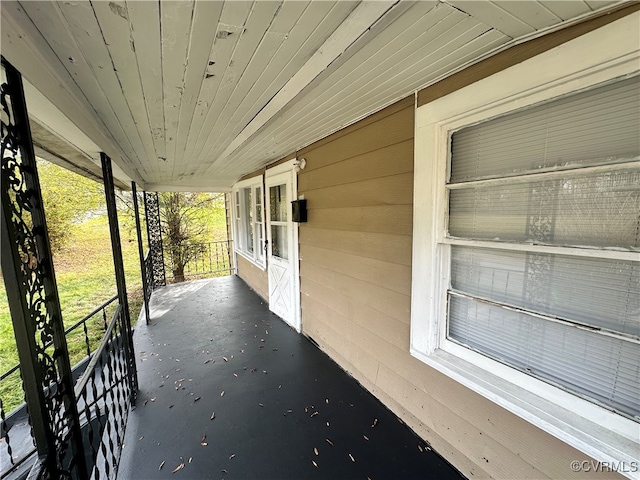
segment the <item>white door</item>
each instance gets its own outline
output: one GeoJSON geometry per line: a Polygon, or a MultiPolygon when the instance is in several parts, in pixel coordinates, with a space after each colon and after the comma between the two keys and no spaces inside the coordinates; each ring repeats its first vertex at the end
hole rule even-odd
{"type": "Polygon", "coordinates": [[[295,199],[296,191],[296,178],[292,168],[285,168],[283,172],[277,173],[267,171],[265,185],[267,228],[267,259],[268,269],[269,303],[270,310],[279,316],[295,329],[300,332],[300,318],[298,270],[297,225],[292,220],[292,210],[291,201],[295,199]]]}

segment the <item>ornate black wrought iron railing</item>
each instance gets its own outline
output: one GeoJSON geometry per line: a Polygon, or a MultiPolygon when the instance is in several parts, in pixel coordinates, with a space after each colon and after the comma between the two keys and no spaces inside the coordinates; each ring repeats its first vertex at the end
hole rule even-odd
{"type": "Polygon", "coordinates": [[[218,276],[230,275],[234,273],[232,250],[232,240],[225,241],[197,243],[179,246],[165,246],[165,255],[166,271],[171,273],[171,281],[176,282],[218,276]]]}
{"type": "MultiPolygon", "coordinates": [[[[17,364],[0,375],[0,436],[3,440],[0,444],[0,474],[3,478],[7,473],[20,467],[35,451],[28,422],[19,364],[17,364]]],[[[114,296],[65,330],[70,352],[70,360],[74,365],[73,370],[74,378],[79,377],[86,369],[87,364],[94,354],[108,326],[108,317],[118,297],[114,296]],[[78,343],[76,349],[71,346],[78,343]]],[[[47,349],[52,346],[52,342],[48,341],[43,348],[47,349]]]]}
{"type": "Polygon", "coordinates": [[[127,347],[127,329],[123,306],[119,305],[110,321],[100,344],[74,389],[79,412],[87,465],[90,472],[90,478],[98,479],[105,478],[115,478],[119,462],[129,410],[130,399],[134,390],[128,368],[127,347]]]}

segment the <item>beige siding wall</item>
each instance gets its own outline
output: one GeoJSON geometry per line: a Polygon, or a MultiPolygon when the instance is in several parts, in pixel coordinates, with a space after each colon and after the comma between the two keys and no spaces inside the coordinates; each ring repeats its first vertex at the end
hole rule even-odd
{"type": "Polygon", "coordinates": [[[252,288],[256,293],[266,301],[268,301],[268,281],[267,272],[262,270],[247,260],[242,255],[236,254],[237,262],[237,275],[246,282],[248,286],[252,288]]]}
{"type": "Polygon", "coordinates": [[[302,322],[303,332],[314,339],[330,356],[382,401],[448,460],[470,478],[585,478],[588,474],[571,472],[570,461],[588,459],[584,455],[410,356],[409,351],[411,278],[414,100],[410,97],[298,153],[307,159],[307,167],[298,176],[298,192],[308,200],[308,223],[300,224],[300,263],[302,322]]]}

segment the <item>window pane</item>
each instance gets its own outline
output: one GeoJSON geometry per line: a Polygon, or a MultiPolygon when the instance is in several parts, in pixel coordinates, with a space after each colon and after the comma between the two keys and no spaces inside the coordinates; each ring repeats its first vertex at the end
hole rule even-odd
{"type": "Polygon", "coordinates": [[[287,260],[288,258],[287,227],[280,225],[271,225],[272,243],[272,255],[287,260]]]}
{"type": "Polygon", "coordinates": [[[561,178],[539,181],[459,189],[450,191],[449,234],[455,237],[501,241],[541,243],[545,244],[608,247],[618,247],[626,249],[640,249],[640,231],[638,227],[640,207],[640,172],[636,170],[588,175],[571,173],[561,178]]]}
{"type": "Polygon", "coordinates": [[[256,216],[255,218],[256,222],[262,222],[262,191],[261,187],[257,187],[255,190],[255,199],[256,203],[255,206],[256,216]]]}
{"type": "Polygon", "coordinates": [[[547,168],[614,163],[635,158],[640,154],[640,143],[637,136],[640,131],[640,107],[639,88],[640,76],[563,98],[532,108],[468,127],[452,135],[452,158],[451,181],[456,182],[477,179],[515,175],[547,168]]]}
{"type": "Polygon", "coordinates": [[[254,251],[253,212],[253,205],[252,190],[253,189],[249,188],[244,189],[245,203],[245,215],[244,222],[245,220],[246,243],[246,247],[249,252],[253,252],[254,251]]]}
{"type": "Polygon", "coordinates": [[[599,327],[640,337],[640,264],[636,262],[606,260],[602,259],[452,246],[451,284],[453,289],[480,297],[595,327],[599,327]]]}
{"type": "Polygon", "coordinates": [[[270,187],[270,217],[271,221],[287,221],[287,206],[288,208],[287,198],[286,185],[279,185],[270,187]]]}
{"type": "Polygon", "coordinates": [[[640,417],[640,371],[638,367],[638,344],[538,318],[472,299],[449,295],[449,337],[484,354],[518,369],[613,408],[632,417],[640,417]]]}

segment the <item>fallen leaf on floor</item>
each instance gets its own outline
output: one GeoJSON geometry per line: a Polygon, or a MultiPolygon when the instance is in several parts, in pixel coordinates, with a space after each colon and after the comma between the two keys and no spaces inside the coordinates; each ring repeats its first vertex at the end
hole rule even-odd
{"type": "Polygon", "coordinates": [[[325,440],[329,445],[334,446],[334,443],[328,438],[325,439],[325,440]]]}
{"type": "Polygon", "coordinates": [[[163,460],[159,466],[158,470],[161,470],[165,464],[165,460],[164,462],[163,460]]]}
{"type": "Polygon", "coordinates": [[[351,461],[355,463],[355,460],[352,454],[350,453],[348,454],[351,460],[351,461]]]}
{"type": "Polygon", "coordinates": [[[319,452],[317,448],[315,446],[313,450],[316,456],[320,455],[319,454],[319,452]]]}
{"type": "Polygon", "coordinates": [[[317,468],[318,468],[318,464],[314,461],[312,459],[312,464],[317,468]]]}
{"type": "Polygon", "coordinates": [[[206,433],[202,438],[200,443],[202,447],[203,446],[207,446],[208,444],[206,440],[206,433]]]}
{"type": "Polygon", "coordinates": [[[215,412],[213,412],[210,417],[210,420],[212,420],[216,418],[216,416],[215,412]]]}
{"type": "Polygon", "coordinates": [[[171,472],[174,473],[175,473],[180,470],[184,468],[185,466],[184,462],[183,457],[180,457],[181,461],[181,463],[171,472]]]}
{"type": "Polygon", "coordinates": [[[371,426],[372,428],[376,426],[378,422],[378,420],[379,419],[375,418],[371,426]]]}

